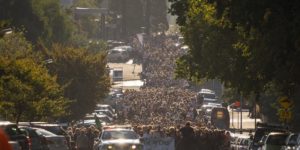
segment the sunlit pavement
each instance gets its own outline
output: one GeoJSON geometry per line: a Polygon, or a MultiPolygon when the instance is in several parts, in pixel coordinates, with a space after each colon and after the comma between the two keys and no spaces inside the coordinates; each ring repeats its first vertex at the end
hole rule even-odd
{"type": "MultiPolygon", "coordinates": [[[[232,109],[229,109],[230,119],[230,128],[235,129],[240,129],[241,115],[240,116],[241,112],[239,110],[235,110],[235,108],[232,112],[232,109]]],[[[249,111],[247,110],[243,110],[242,113],[242,128],[245,129],[254,129],[255,127],[255,120],[254,118],[250,118],[248,117],[249,111]]],[[[257,122],[259,122],[262,120],[258,119],[257,118],[257,122]]]]}

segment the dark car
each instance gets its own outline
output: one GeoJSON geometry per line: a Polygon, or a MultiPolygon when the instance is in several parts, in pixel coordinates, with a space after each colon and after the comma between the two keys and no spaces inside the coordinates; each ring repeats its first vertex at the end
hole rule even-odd
{"type": "Polygon", "coordinates": [[[21,124],[19,125],[26,126],[37,128],[41,128],[51,132],[57,135],[61,135],[65,136],[68,146],[70,147],[71,143],[71,138],[69,134],[67,134],[67,133],[60,124],[51,123],[39,122],[21,122],[23,123],[19,123],[21,124]]]}
{"type": "Polygon", "coordinates": [[[69,150],[69,147],[66,139],[65,136],[61,135],[57,135],[44,129],[38,128],[34,128],[39,136],[43,136],[47,142],[47,146],[49,149],[50,150],[69,150]]]}
{"type": "Polygon", "coordinates": [[[287,150],[296,150],[297,148],[298,143],[297,141],[300,136],[300,134],[298,133],[290,133],[290,134],[286,139],[284,149],[287,150]]]}
{"type": "Polygon", "coordinates": [[[211,116],[211,124],[220,129],[229,129],[230,124],[230,120],[229,113],[227,109],[228,108],[220,107],[216,107],[212,109],[211,116]]]}
{"type": "Polygon", "coordinates": [[[47,143],[47,141],[45,137],[44,136],[40,136],[34,128],[21,126],[22,127],[19,127],[22,132],[26,134],[27,137],[29,137],[29,141],[31,141],[31,150],[48,150],[47,143]]]}
{"type": "Polygon", "coordinates": [[[26,135],[23,134],[16,124],[8,121],[0,121],[0,128],[4,130],[4,131],[8,136],[11,141],[17,141],[21,147],[22,149],[23,150],[29,150],[30,148],[30,144],[31,144],[29,140],[26,136],[26,135]]]}
{"type": "Polygon", "coordinates": [[[279,125],[273,125],[261,123],[258,123],[257,126],[257,128],[254,135],[253,142],[251,144],[250,149],[253,150],[257,150],[259,147],[260,146],[259,142],[262,138],[263,136],[267,135],[271,132],[285,132],[289,131],[285,128],[279,125]]]}

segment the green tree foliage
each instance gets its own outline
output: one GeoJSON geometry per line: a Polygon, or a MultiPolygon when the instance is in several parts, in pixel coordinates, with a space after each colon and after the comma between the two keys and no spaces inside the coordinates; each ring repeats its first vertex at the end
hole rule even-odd
{"type": "Polygon", "coordinates": [[[81,7],[94,8],[98,5],[97,4],[95,0],[76,0],[73,2],[73,6],[77,7],[81,7]]]}
{"type": "Polygon", "coordinates": [[[60,5],[59,0],[21,0],[23,1],[15,0],[2,0],[0,3],[0,11],[1,9],[0,18],[0,25],[6,27],[11,27],[22,30],[25,30],[25,36],[31,41],[35,43],[40,39],[44,42],[48,44],[54,42],[64,43],[68,42],[73,33],[73,25],[71,22],[70,18],[68,18],[65,12],[61,9],[60,5]]]}
{"type": "MultiPolygon", "coordinates": [[[[78,29],[78,34],[82,34],[86,36],[89,39],[93,39],[100,38],[101,31],[100,26],[100,13],[99,15],[91,14],[83,14],[79,15],[76,15],[75,18],[76,25],[78,29]]],[[[75,0],[73,4],[73,8],[77,7],[90,8],[100,8],[100,4],[98,1],[94,0],[75,0]]]]}
{"type": "MultiPolygon", "coordinates": [[[[270,116],[273,110],[270,105],[277,97],[283,95],[288,96],[292,99],[300,99],[295,94],[300,91],[300,82],[299,78],[300,74],[300,55],[299,42],[300,2],[295,0],[287,1],[279,0],[275,1],[261,0],[169,0],[172,4],[171,12],[178,16],[177,23],[181,26],[181,30],[185,37],[185,41],[191,49],[189,53],[178,60],[178,66],[177,71],[178,77],[190,77],[198,79],[207,78],[216,78],[220,79],[227,85],[247,95],[254,93],[257,101],[260,98],[268,101],[259,102],[264,113],[265,112],[270,116]]],[[[295,103],[295,108],[299,108],[299,103],[295,103]]],[[[298,122],[296,117],[294,122],[298,122]]]]}
{"type": "MultiPolygon", "coordinates": [[[[221,79],[226,83],[243,91],[259,91],[264,89],[266,84],[270,82],[275,82],[283,94],[291,95],[293,91],[299,87],[299,62],[298,60],[300,52],[298,44],[299,38],[296,34],[300,31],[298,26],[300,9],[299,8],[300,3],[297,1],[277,1],[257,0],[253,1],[245,0],[222,1],[212,0],[169,0],[173,3],[171,12],[179,16],[177,21],[182,27],[182,31],[186,39],[186,43],[190,46],[191,50],[189,54],[192,59],[192,63],[186,64],[183,66],[188,66],[192,68],[193,76],[200,78],[217,78],[221,79]]],[[[180,63],[184,64],[185,58],[181,58],[180,63]]]]}
{"type": "Polygon", "coordinates": [[[18,122],[21,120],[25,121],[40,120],[50,121],[60,117],[66,115],[66,109],[68,105],[68,101],[63,96],[63,91],[56,82],[56,78],[49,75],[47,70],[42,62],[38,63],[36,58],[31,51],[31,46],[21,34],[14,34],[10,35],[6,35],[4,38],[0,39],[0,113],[8,119],[18,122]]]}
{"type": "Polygon", "coordinates": [[[101,102],[102,98],[106,95],[109,89],[110,83],[106,69],[106,55],[101,52],[90,51],[86,49],[82,49],[69,47],[65,47],[60,45],[53,45],[52,49],[47,52],[48,57],[53,58],[53,63],[48,64],[51,73],[57,75],[57,79],[59,84],[64,87],[65,93],[64,92],[65,97],[73,101],[70,108],[70,119],[81,119],[86,113],[90,113],[94,110],[96,103],[101,102]]]}
{"type": "Polygon", "coordinates": [[[168,29],[167,16],[167,5],[165,0],[114,0],[110,2],[110,8],[113,12],[117,14],[122,15],[121,27],[122,29],[123,36],[129,35],[133,35],[142,31],[140,27],[146,27],[146,30],[150,32],[152,31],[154,32],[158,31],[167,30],[168,29]]]}
{"type": "Polygon", "coordinates": [[[168,30],[169,26],[167,20],[167,11],[168,13],[167,2],[164,0],[149,0],[149,1],[151,5],[150,16],[150,20],[151,28],[150,26],[151,31],[155,32],[160,31],[164,31],[168,30]]]}

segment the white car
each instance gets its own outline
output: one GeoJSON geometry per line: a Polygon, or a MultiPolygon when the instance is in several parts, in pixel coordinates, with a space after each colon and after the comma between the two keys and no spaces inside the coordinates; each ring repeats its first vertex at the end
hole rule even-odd
{"type": "Polygon", "coordinates": [[[143,145],[140,140],[139,135],[131,129],[119,128],[111,128],[105,129],[104,127],[102,134],[101,134],[98,142],[99,142],[96,148],[98,150],[110,150],[114,149],[121,150],[141,150],[143,149],[143,145]]]}

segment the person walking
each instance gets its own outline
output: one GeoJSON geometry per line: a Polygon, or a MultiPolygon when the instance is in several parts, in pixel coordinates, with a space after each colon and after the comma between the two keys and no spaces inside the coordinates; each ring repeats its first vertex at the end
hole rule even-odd
{"type": "Polygon", "coordinates": [[[89,146],[88,148],[88,144],[89,140],[87,134],[86,136],[86,132],[85,129],[81,129],[80,132],[81,133],[77,136],[76,143],[77,150],[88,150],[89,146]]]}
{"type": "Polygon", "coordinates": [[[188,121],[185,125],[185,126],[180,129],[180,131],[182,138],[179,145],[179,150],[194,150],[196,149],[195,142],[195,137],[194,139],[195,135],[194,130],[191,126],[191,123],[188,121]]]}

